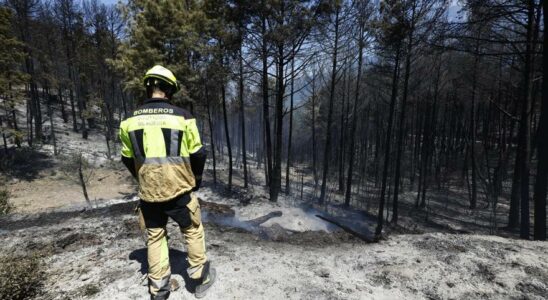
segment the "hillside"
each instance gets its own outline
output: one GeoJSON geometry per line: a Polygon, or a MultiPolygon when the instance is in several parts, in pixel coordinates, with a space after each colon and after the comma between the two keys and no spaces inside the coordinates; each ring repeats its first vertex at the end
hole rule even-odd
{"type": "MultiPolygon", "coordinates": [[[[542,299],[548,294],[548,243],[517,240],[485,235],[456,235],[444,233],[413,234],[394,234],[376,244],[368,244],[329,225],[318,231],[310,231],[320,225],[300,208],[281,203],[276,206],[261,200],[243,207],[236,198],[223,198],[221,202],[231,205],[236,212],[235,220],[231,222],[205,209],[207,244],[209,255],[218,271],[218,282],[211,290],[206,299],[542,299]],[[245,214],[251,215],[260,209],[265,214],[276,209],[285,213],[282,217],[272,219],[255,230],[241,226],[245,214]],[[289,212],[296,214],[302,211],[300,227],[283,228],[284,221],[293,219],[289,212]]],[[[16,256],[37,253],[41,256],[45,279],[38,299],[147,299],[146,274],[146,252],[133,211],[135,201],[104,202],[103,207],[89,210],[58,210],[40,214],[16,214],[0,219],[2,253],[16,256]]],[[[184,287],[185,253],[180,234],[174,224],[168,225],[173,277],[182,287],[173,293],[172,299],[193,299],[184,287]]],[[[207,188],[198,193],[200,197],[212,201],[220,195],[207,188]]]]}

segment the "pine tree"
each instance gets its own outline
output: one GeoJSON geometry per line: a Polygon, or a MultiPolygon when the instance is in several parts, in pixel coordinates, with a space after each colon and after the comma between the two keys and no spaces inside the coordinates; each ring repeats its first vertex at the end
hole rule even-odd
{"type": "Polygon", "coordinates": [[[131,0],[123,7],[122,16],[127,26],[128,34],[127,40],[121,44],[117,58],[109,61],[114,68],[125,77],[124,88],[140,99],[144,98],[144,88],[142,84],[142,78],[144,73],[155,64],[160,64],[172,70],[182,84],[182,91],[175,95],[174,100],[180,103],[193,101],[193,91],[199,90],[198,76],[193,66],[200,55],[200,40],[206,18],[200,8],[199,1],[163,1],[131,0]]]}
{"type": "Polygon", "coordinates": [[[4,7],[0,7],[0,97],[3,99],[2,103],[4,112],[10,112],[6,116],[6,125],[0,118],[0,124],[5,148],[7,153],[7,138],[13,136],[17,145],[20,146],[21,137],[22,133],[19,129],[16,118],[15,107],[18,103],[23,101],[23,95],[18,88],[28,80],[28,76],[20,71],[19,67],[23,62],[25,57],[24,44],[14,36],[11,29],[12,19],[13,15],[10,9],[4,7]]]}

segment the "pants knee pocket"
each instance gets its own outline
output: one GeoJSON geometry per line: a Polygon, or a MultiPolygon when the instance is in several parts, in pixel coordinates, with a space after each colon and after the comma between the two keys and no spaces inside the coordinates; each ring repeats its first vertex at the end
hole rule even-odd
{"type": "Polygon", "coordinates": [[[191,201],[186,205],[189,210],[190,217],[192,225],[196,226],[197,228],[201,223],[201,218],[200,205],[197,197],[193,194],[191,196],[191,201]]]}

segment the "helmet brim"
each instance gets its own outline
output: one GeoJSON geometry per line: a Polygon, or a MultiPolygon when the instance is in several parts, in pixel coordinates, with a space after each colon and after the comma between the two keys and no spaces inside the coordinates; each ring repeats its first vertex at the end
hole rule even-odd
{"type": "Polygon", "coordinates": [[[148,74],[144,76],[143,81],[143,83],[146,87],[146,81],[151,78],[159,79],[174,87],[175,88],[175,92],[177,92],[180,90],[179,83],[176,81],[174,81],[167,77],[163,76],[159,74],[148,74]]]}

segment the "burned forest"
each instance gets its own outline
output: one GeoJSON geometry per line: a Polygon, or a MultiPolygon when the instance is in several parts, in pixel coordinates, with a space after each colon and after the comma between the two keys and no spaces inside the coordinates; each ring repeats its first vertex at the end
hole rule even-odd
{"type": "Polygon", "coordinates": [[[209,261],[217,272],[205,299],[548,299],[547,187],[548,183],[548,55],[548,2],[541,0],[161,0],[0,0],[0,238],[0,299],[168,299],[200,298],[200,288],[209,281],[209,261]],[[167,297],[155,290],[152,229],[163,229],[168,264],[167,297]],[[184,220],[166,209],[166,224],[155,226],[145,208],[158,202],[174,203],[184,198],[184,220]],[[201,228],[200,243],[207,254],[198,265],[188,228],[201,228]],[[202,273],[199,283],[191,271],[202,273]]]}

